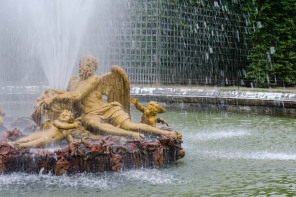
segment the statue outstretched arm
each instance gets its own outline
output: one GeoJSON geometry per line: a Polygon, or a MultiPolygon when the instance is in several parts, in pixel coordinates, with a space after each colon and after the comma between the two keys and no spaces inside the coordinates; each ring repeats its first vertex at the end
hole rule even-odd
{"type": "Polygon", "coordinates": [[[158,123],[166,124],[168,127],[168,124],[165,120],[161,118],[157,118],[156,121],[158,123]]]}
{"type": "Polygon", "coordinates": [[[144,112],[145,108],[140,104],[138,102],[136,98],[134,97],[132,97],[131,100],[131,102],[135,105],[136,109],[137,109],[142,112],[144,112]]]}
{"type": "MultiPolygon", "coordinates": [[[[45,105],[49,106],[56,101],[64,101],[62,100],[70,101],[73,103],[79,101],[86,96],[97,87],[100,82],[100,78],[98,76],[94,75],[85,80],[79,81],[75,86],[73,82],[74,81],[70,81],[67,89],[69,91],[51,90],[47,90],[47,92],[50,92],[47,97],[48,98],[44,98],[44,101],[45,105]]],[[[75,81],[75,78],[70,79],[75,81]]]]}

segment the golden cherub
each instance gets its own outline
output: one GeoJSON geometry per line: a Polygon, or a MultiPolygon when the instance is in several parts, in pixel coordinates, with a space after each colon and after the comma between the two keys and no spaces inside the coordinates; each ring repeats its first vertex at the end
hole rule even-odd
{"type": "Polygon", "coordinates": [[[160,118],[156,118],[156,115],[159,113],[165,113],[166,111],[164,108],[158,105],[158,102],[152,101],[148,102],[146,108],[139,104],[136,98],[132,96],[131,101],[135,106],[137,109],[143,113],[141,120],[141,123],[147,124],[151,126],[156,127],[156,123],[160,123],[165,124],[168,126],[168,124],[164,119],[160,118]]]}
{"type": "Polygon", "coordinates": [[[18,148],[31,147],[44,147],[48,145],[53,144],[62,140],[65,139],[70,143],[74,140],[70,133],[70,129],[76,128],[81,126],[81,122],[74,122],[74,118],[73,113],[67,110],[63,110],[58,119],[54,121],[50,128],[40,132],[37,132],[29,136],[16,141],[15,144],[16,144],[18,148]]]}

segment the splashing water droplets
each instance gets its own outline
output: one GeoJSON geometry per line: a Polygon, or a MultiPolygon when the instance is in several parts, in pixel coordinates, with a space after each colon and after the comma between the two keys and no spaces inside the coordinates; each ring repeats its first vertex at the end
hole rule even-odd
{"type": "Polygon", "coordinates": [[[257,24],[257,28],[262,28],[262,24],[261,21],[258,21],[257,24]]]}
{"type": "Polygon", "coordinates": [[[51,88],[60,89],[65,89],[75,65],[80,47],[82,36],[86,28],[93,4],[93,1],[89,1],[85,2],[80,0],[71,1],[67,0],[60,1],[56,0],[51,1],[39,0],[31,0],[29,5],[27,2],[19,2],[18,6],[25,10],[22,12],[23,18],[27,22],[22,29],[24,34],[27,36],[27,40],[31,43],[32,51],[38,57],[51,88]]]}

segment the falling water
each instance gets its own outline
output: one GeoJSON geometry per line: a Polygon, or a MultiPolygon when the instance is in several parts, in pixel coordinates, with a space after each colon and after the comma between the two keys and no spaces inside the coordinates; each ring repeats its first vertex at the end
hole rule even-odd
{"type": "Polygon", "coordinates": [[[86,29],[86,27],[91,10],[93,6],[93,1],[91,0],[86,1],[78,0],[65,0],[61,1],[57,0],[51,1],[41,0],[35,0],[28,4],[24,4],[25,16],[30,23],[31,26],[27,26],[26,30],[31,37],[30,40],[32,41],[34,53],[40,58],[40,63],[42,66],[47,77],[50,87],[57,89],[65,89],[73,70],[77,56],[79,51],[83,33],[86,29]]]}
{"type": "MultiPolygon", "coordinates": [[[[94,4],[93,0],[84,1],[82,0],[62,0],[64,1],[54,0],[50,1],[44,0],[16,1],[9,1],[1,2],[2,9],[8,9],[4,15],[7,23],[3,27],[10,27],[7,32],[12,34],[10,44],[15,47],[18,56],[28,56],[33,59],[34,59],[41,65],[46,76],[50,87],[57,89],[65,89],[73,70],[78,53],[79,52],[83,34],[89,21],[89,17],[92,12],[92,9],[94,4]]],[[[2,46],[0,50],[4,50],[2,46]]],[[[22,64],[22,62],[17,63],[22,64]]],[[[32,67],[27,68],[31,69],[32,67]]]]}
{"type": "Polygon", "coordinates": [[[0,86],[36,86],[45,85],[55,89],[65,89],[69,80],[71,75],[78,70],[78,61],[80,57],[89,54],[93,55],[98,58],[100,69],[106,72],[104,67],[111,66],[104,61],[109,59],[110,49],[112,40],[116,40],[114,36],[114,32],[118,32],[117,28],[119,24],[123,24],[124,15],[119,11],[124,9],[123,5],[125,1],[111,0],[113,1],[103,0],[98,1],[90,0],[67,0],[63,1],[55,0],[51,1],[41,0],[17,1],[19,0],[0,0],[0,67],[2,72],[0,72],[0,86]]]}

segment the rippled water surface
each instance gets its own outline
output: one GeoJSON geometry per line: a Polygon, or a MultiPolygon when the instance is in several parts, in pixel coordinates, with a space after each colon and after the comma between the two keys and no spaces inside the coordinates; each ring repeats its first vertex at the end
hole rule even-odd
{"type": "MultiPolygon", "coordinates": [[[[265,116],[250,114],[235,114],[222,112],[218,113],[180,110],[168,110],[168,112],[158,116],[167,120],[171,127],[182,132],[184,141],[183,146],[186,152],[186,156],[175,164],[159,169],[142,169],[119,172],[110,172],[94,174],[81,174],[59,177],[49,174],[34,174],[16,173],[0,175],[0,196],[79,196],[83,195],[90,196],[197,196],[205,195],[210,196],[240,196],[246,196],[260,195],[264,196],[277,195],[290,196],[296,194],[296,150],[295,119],[286,117],[265,116]]],[[[134,121],[139,121],[140,113],[133,111],[134,121]]]]}

